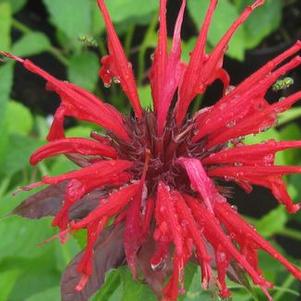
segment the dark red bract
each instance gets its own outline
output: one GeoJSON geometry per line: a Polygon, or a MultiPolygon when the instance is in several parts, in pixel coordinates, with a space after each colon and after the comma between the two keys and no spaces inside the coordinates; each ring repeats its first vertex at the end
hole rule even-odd
{"type": "Polygon", "coordinates": [[[192,258],[196,259],[201,268],[203,288],[207,288],[213,276],[211,267],[216,267],[217,273],[216,281],[221,297],[231,295],[225,284],[225,277],[232,264],[238,264],[271,300],[268,290],[272,285],[263,277],[258,265],[257,250],[262,249],[280,262],[297,278],[301,280],[301,271],[290,263],[256,232],[227,202],[227,189],[222,186],[222,181],[234,182],[250,193],[254,184],[268,188],[279,202],[285,206],[290,213],[295,213],[300,207],[292,202],[282,177],[288,174],[301,172],[301,166],[275,166],[275,152],[301,146],[301,141],[268,141],[254,145],[244,145],[244,137],[250,134],[257,134],[275,125],[278,115],[287,110],[301,98],[301,91],[270,105],[265,98],[266,92],[277,79],[301,63],[301,59],[297,54],[301,47],[300,41],[257,71],[236,87],[230,86],[230,79],[223,67],[223,58],[230,39],[236,30],[247,18],[255,8],[264,4],[264,0],[258,0],[246,8],[221,39],[211,53],[207,54],[205,50],[208,30],[218,0],[211,0],[204,22],[188,64],[181,61],[181,28],[186,2],[183,0],[175,26],[171,49],[167,45],[166,14],[166,0],[160,0],[160,21],[158,45],[155,51],[150,76],[154,111],[145,111],[141,108],[131,64],[127,60],[103,0],[97,2],[103,15],[108,35],[108,55],[102,58],[100,76],[108,88],[113,83],[119,83],[133,107],[134,117],[124,116],[113,107],[73,84],[56,79],[29,61],[3,52],[2,54],[19,62],[28,70],[39,75],[47,81],[47,88],[57,93],[62,98],[48,136],[49,143],[36,151],[31,157],[31,163],[35,164],[48,157],[64,154],[81,167],[77,170],[57,176],[48,176],[26,188],[31,188],[42,185],[59,185],[65,183],[64,201],[52,224],[60,228],[62,241],[67,233],[81,229],[87,229],[87,247],[77,266],[81,279],[74,290],[83,290],[93,272],[93,251],[97,240],[107,225],[113,221],[113,228],[123,229],[123,244],[127,263],[135,278],[137,274],[137,262],[144,258],[144,264],[156,271],[165,271],[169,280],[161,292],[156,290],[163,300],[177,300],[179,292],[183,292],[184,267],[192,258]],[[205,92],[207,87],[216,80],[221,80],[224,85],[224,95],[214,106],[203,109],[190,117],[187,109],[196,96],[205,92]],[[91,122],[106,130],[102,135],[93,131],[90,138],[67,138],[64,133],[63,120],[67,116],[91,122]],[[84,197],[97,189],[104,191],[98,205],[93,207],[83,216],[72,217],[69,213],[73,206],[85,201],[84,197]],[[153,253],[148,257],[145,246],[151,243],[155,245],[153,253]],[[172,263],[172,271],[170,275],[168,263],[172,263]]]}

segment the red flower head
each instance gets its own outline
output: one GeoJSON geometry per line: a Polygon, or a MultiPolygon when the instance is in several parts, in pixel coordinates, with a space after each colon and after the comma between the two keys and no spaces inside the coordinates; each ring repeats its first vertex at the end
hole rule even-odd
{"type": "Polygon", "coordinates": [[[209,54],[205,50],[208,31],[218,0],[211,0],[209,7],[188,64],[181,62],[181,28],[186,1],[183,0],[175,25],[171,48],[168,50],[166,22],[166,0],[160,0],[160,23],[158,40],[149,77],[151,85],[154,111],[144,111],[140,104],[132,68],[126,57],[103,0],[97,1],[104,18],[108,36],[108,55],[102,58],[100,76],[107,87],[113,81],[119,83],[133,107],[134,117],[124,116],[111,106],[76,85],[57,79],[27,60],[2,52],[6,56],[16,60],[28,70],[47,80],[47,88],[60,95],[61,103],[55,114],[48,137],[49,143],[34,152],[30,159],[32,165],[52,156],[64,154],[79,165],[79,169],[57,176],[45,176],[39,183],[31,184],[27,189],[46,184],[59,189],[64,188],[64,200],[53,221],[53,225],[60,228],[62,241],[67,233],[81,229],[87,229],[87,245],[85,251],[78,261],[77,270],[81,277],[74,290],[82,291],[93,273],[93,257],[97,256],[95,244],[100,237],[108,235],[122,237],[121,247],[134,278],[138,271],[144,273],[146,280],[154,273],[164,272],[168,281],[161,293],[162,300],[176,300],[183,287],[184,267],[194,257],[201,268],[203,288],[207,288],[209,281],[213,278],[212,267],[217,269],[216,281],[221,297],[227,297],[230,293],[226,286],[225,277],[231,266],[235,264],[245,271],[256,285],[271,299],[268,290],[271,286],[259,270],[257,250],[261,249],[283,264],[296,278],[301,279],[301,271],[291,264],[266,241],[228,203],[221,181],[233,181],[249,193],[254,184],[268,188],[279,202],[285,206],[290,213],[295,213],[300,207],[292,202],[282,179],[284,175],[301,172],[301,166],[276,166],[274,161],[276,152],[301,146],[301,141],[269,141],[253,145],[244,145],[244,136],[258,133],[275,125],[278,115],[287,110],[301,98],[301,91],[270,105],[265,98],[266,92],[277,79],[301,63],[301,58],[296,54],[301,48],[300,41],[257,71],[235,87],[229,85],[230,79],[223,67],[223,59],[229,41],[236,30],[264,0],[258,0],[247,7],[209,54]],[[65,138],[63,124],[66,115],[97,124],[105,130],[102,134],[92,133],[90,138],[65,138]],[[190,116],[188,112],[189,106],[197,95],[204,93],[209,85],[216,80],[221,80],[224,86],[224,94],[217,103],[190,116]],[[74,214],[74,208],[86,202],[89,209],[81,216],[74,214]],[[97,191],[101,195],[92,205],[86,195],[97,191]],[[154,245],[151,256],[147,248],[154,245]],[[173,271],[168,268],[171,262],[173,271]]]}

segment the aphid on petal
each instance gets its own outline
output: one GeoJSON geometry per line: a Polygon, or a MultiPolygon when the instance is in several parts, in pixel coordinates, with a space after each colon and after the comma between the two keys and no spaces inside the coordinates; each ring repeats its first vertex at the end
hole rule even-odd
{"type": "Polygon", "coordinates": [[[275,153],[301,147],[301,141],[266,141],[259,144],[244,145],[244,136],[259,133],[275,125],[279,115],[292,107],[301,97],[301,90],[271,105],[264,96],[270,88],[278,90],[290,87],[294,81],[285,74],[301,65],[301,59],[298,53],[301,49],[300,40],[236,86],[231,85],[231,77],[223,67],[224,55],[231,37],[255,9],[259,9],[266,2],[262,0],[253,1],[233,23],[211,52],[206,52],[207,35],[218,1],[211,0],[188,64],[184,64],[181,59],[181,30],[186,4],[183,0],[176,20],[170,50],[167,44],[166,0],[160,0],[158,42],[153,57],[149,76],[153,100],[154,111],[143,111],[139,99],[132,66],[127,58],[115,30],[104,0],[97,0],[102,15],[107,31],[108,54],[102,58],[99,74],[105,86],[110,87],[112,83],[119,84],[133,108],[134,116],[125,116],[114,108],[78,86],[57,79],[30,61],[5,52],[0,52],[4,56],[17,61],[29,71],[42,77],[47,83],[47,89],[56,92],[62,101],[56,112],[48,136],[49,142],[33,153],[29,161],[34,165],[47,158],[62,155],[78,164],[79,168],[61,175],[43,177],[40,182],[30,184],[22,188],[27,190],[44,185],[49,186],[19,206],[14,212],[25,217],[38,218],[51,214],[55,216],[52,225],[59,228],[61,241],[66,240],[66,235],[84,228],[87,232],[87,245],[84,251],[74,259],[65,272],[62,284],[62,297],[64,301],[81,294],[82,301],[87,300],[102,284],[107,270],[127,262],[134,278],[144,277],[160,300],[174,301],[185,292],[184,281],[185,265],[194,259],[200,267],[202,289],[208,289],[209,283],[215,283],[222,299],[230,296],[231,292],[227,286],[226,279],[235,264],[261,289],[268,299],[272,300],[269,291],[272,285],[262,274],[257,250],[262,250],[279,262],[297,279],[301,280],[301,270],[292,264],[253,229],[228,202],[228,187],[223,187],[219,179],[235,183],[249,193],[254,185],[268,188],[281,205],[285,206],[290,213],[296,213],[301,207],[293,202],[287,190],[283,176],[294,173],[301,173],[301,166],[276,166],[275,153]],[[189,118],[188,110],[197,95],[204,93],[209,85],[216,80],[221,80],[224,86],[224,93],[214,106],[202,109],[189,118]],[[102,132],[92,131],[89,138],[65,137],[64,120],[66,116],[90,122],[103,128],[102,132]],[[49,205],[54,196],[57,200],[55,209],[49,205]],[[66,280],[72,278],[72,290],[66,280]]]}

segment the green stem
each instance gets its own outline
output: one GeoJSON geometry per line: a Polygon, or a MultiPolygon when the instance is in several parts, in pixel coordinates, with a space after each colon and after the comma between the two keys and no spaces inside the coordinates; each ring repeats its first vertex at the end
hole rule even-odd
{"type": "Polygon", "coordinates": [[[200,106],[202,102],[203,97],[204,96],[199,94],[194,101],[193,106],[192,112],[195,113],[200,109],[200,106]]]}
{"type": "Polygon", "coordinates": [[[298,231],[294,229],[288,228],[284,228],[286,229],[283,229],[277,233],[277,234],[285,236],[289,238],[290,238],[301,241],[301,233],[298,231]]]}
{"type": "MultiPolygon", "coordinates": [[[[290,228],[284,228],[284,229],[277,231],[278,232],[274,234],[280,235],[293,239],[301,241],[301,233],[298,231],[294,229],[290,228]]],[[[247,216],[249,217],[246,217],[245,215],[245,219],[250,223],[256,226],[256,223],[259,221],[255,218],[247,216]]]]}
{"type": "Polygon", "coordinates": [[[41,162],[38,166],[38,168],[42,176],[45,176],[50,174],[49,170],[44,162],[41,162]]]}
{"type": "Polygon", "coordinates": [[[126,53],[128,57],[130,53],[130,50],[132,42],[135,29],[135,26],[133,25],[131,25],[128,30],[126,36],[125,40],[125,44],[124,49],[125,47],[125,53],[126,53]]]}
{"type": "Polygon", "coordinates": [[[291,109],[285,113],[281,114],[279,117],[277,125],[280,126],[295,119],[300,118],[301,114],[301,108],[296,107],[291,109]]]}
{"type": "Polygon", "coordinates": [[[138,85],[142,85],[144,70],[145,72],[145,55],[146,51],[150,45],[151,37],[152,34],[155,30],[155,28],[157,24],[157,13],[152,19],[144,37],[144,39],[140,47],[140,50],[138,56],[138,85]]]}
{"type": "MultiPolygon", "coordinates": [[[[63,55],[61,54],[60,50],[52,46],[51,45],[48,51],[51,54],[59,61],[64,65],[67,66],[69,63],[68,59],[63,55]]],[[[13,19],[12,24],[14,28],[18,30],[24,34],[27,34],[32,32],[32,30],[28,27],[22,23],[15,19],[13,19]]]]}
{"type": "Polygon", "coordinates": [[[100,40],[98,44],[99,48],[100,54],[101,57],[107,54],[107,52],[105,44],[103,41],[104,40],[100,40]]]}
{"type": "Polygon", "coordinates": [[[10,182],[10,177],[5,177],[1,183],[0,188],[0,198],[4,195],[7,190],[8,187],[10,182]]]}
{"type": "Polygon", "coordinates": [[[273,300],[276,301],[280,300],[283,295],[288,292],[290,292],[289,288],[293,283],[295,280],[294,276],[291,274],[290,273],[284,282],[281,286],[281,289],[276,292],[273,297],[273,300]]]}

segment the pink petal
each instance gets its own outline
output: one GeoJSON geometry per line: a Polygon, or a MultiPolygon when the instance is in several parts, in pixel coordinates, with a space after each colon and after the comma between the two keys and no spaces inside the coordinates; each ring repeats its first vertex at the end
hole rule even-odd
{"type": "Polygon", "coordinates": [[[192,188],[198,192],[206,205],[207,209],[211,212],[213,212],[213,207],[215,202],[226,201],[218,192],[214,184],[207,174],[203,167],[201,162],[197,159],[191,158],[185,158],[183,157],[178,159],[178,163],[185,169],[191,182],[192,188]]]}

